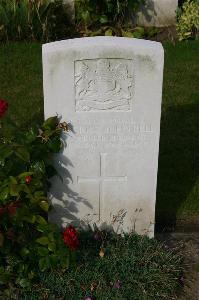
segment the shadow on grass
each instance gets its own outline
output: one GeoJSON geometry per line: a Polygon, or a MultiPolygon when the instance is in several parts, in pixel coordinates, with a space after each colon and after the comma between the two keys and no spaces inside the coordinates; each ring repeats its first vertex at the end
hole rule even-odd
{"type": "Polygon", "coordinates": [[[172,230],[175,228],[177,219],[181,219],[183,215],[187,215],[190,213],[199,215],[199,194],[192,191],[199,189],[197,182],[199,175],[199,103],[197,104],[172,106],[168,107],[162,115],[159,161],[158,181],[157,190],[156,217],[156,231],[162,231],[163,229],[172,230]]]}

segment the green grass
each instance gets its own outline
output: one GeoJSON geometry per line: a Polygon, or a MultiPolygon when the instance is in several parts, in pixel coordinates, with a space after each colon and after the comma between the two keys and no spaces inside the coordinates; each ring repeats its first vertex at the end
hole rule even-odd
{"type": "Polygon", "coordinates": [[[78,262],[77,266],[63,273],[58,272],[40,273],[40,284],[33,288],[31,292],[25,293],[18,298],[24,300],[56,299],[83,300],[89,296],[93,299],[106,300],[118,300],[122,299],[129,300],[142,300],[175,299],[173,296],[180,286],[181,268],[181,257],[172,251],[164,248],[166,247],[155,240],[133,234],[123,238],[118,235],[103,234],[103,245],[105,254],[103,258],[98,255],[102,244],[101,240],[95,241],[92,233],[83,238],[81,235],[81,248],[77,251],[78,262]]]}
{"type": "MultiPolygon", "coordinates": [[[[199,41],[189,41],[174,45],[170,43],[164,43],[165,53],[165,66],[163,98],[160,149],[157,195],[156,217],[157,223],[165,225],[167,223],[171,224],[183,217],[190,219],[195,216],[199,216],[199,90],[198,86],[199,82],[199,41]]],[[[43,116],[42,77],[41,45],[34,43],[13,43],[0,46],[0,96],[8,101],[10,105],[10,113],[20,126],[25,127],[42,120],[43,116]]]]}
{"type": "Polygon", "coordinates": [[[164,79],[163,102],[161,126],[161,131],[157,195],[156,218],[158,223],[169,224],[174,223],[177,218],[177,221],[183,217],[191,222],[192,216],[199,215],[199,90],[198,86],[199,82],[199,41],[188,41],[190,42],[178,43],[174,46],[169,43],[164,44],[165,52],[165,66],[164,79]]]}

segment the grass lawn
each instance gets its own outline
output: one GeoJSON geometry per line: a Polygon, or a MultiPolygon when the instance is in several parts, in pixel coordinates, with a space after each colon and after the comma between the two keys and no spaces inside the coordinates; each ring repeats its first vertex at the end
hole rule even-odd
{"type": "MultiPolygon", "coordinates": [[[[199,41],[189,41],[174,45],[170,43],[164,43],[165,55],[165,65],[163,99],[160,148],[156,216],[157,223],[165,225],[167,223],[171,224],[178,220],[185,218],[192,221],[199,216],[199,104],[199,41]]],[[[24,128],[43,119],[42,71],[41,50],[41,45],[36,43],[13,43],[0,46],[0,97],[8,101],[10,105],[10,113],[17,123],[24,128]]]]}

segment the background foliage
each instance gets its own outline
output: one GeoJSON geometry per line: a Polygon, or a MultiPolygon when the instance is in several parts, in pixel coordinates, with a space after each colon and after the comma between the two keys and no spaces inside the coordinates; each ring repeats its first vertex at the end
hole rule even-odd
{"type": "Polygon", "coordinates": [[[27,40],[32,41],[39,40],[45,42],[62,38],[67,37],[69,33],[69,20],[62,0],[53,0],[55,1],[47,0],[0,0],[0,40],[27,40]]]}
{"type": "Polygon", "coordinates": [[[107,24],[117,25],[121,25],[130,22],[131,16],[135,14],[138,10],[141,4],[144,4],[145,0],[76,0],[75,4],[76,6],[76,21],[78,25],[83,25],[87,28],[92,25],[107,24]]]}
{"type": "Polygon", "coordinates": [[[197,38],[199,34],[199,1],[197,0],[187,0],[178,11],[177,18],[177,30],[179,38],[180,41],[185,40],[189,38],[197,38]]]}

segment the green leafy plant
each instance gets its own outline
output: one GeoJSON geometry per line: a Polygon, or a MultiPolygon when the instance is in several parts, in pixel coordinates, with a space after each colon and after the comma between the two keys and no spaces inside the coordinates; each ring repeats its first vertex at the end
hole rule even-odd
{"type": "MultiPolygon", "coordinates": [[[[41,126],[29,129],[25,132],[21,132],[11,120],[9,132],[8,130],[4,136],[4,121],[1,122],[0,131],[0,286],[14,282],[24,288],[30,288],[31,281],[37,276],[37,270],[44,271],[57,268],[64,269],[69,267],[70,259],[74,260],[74,246],[72,249],[74,238],[78,246],[78,241],[75,231],[66,229],[66,237],[65,241],[59,229],[56,225],[48,223],[48,218],[47,214],[50,208],[50,204],[47,196],[47,192],[50,184],[49,179],[57,173],[52,164],[52,158],[53,154],[59,152],[62,147],[61,132],[68,129],[66,122],[59,124],[58,116],[48,118],[41,126]],[[72,233],[72,245],[71,242],[71,231],[72,233]]],[[[8,104],[2,99],[0,101],[0,120],[2,120],[8,108],[8,104]]]]}
{"type": "Polygon", "coordinates": [[[140,236],[134,233],[119,235],[112,232],[96,230],[95,232],[89,231],[81,235],[81,244],[78,250],[81,255],[77,255],[78,261],[77,268],[71,269],[63,273],[57,272],[44,272],[40,273],[40,289],[36,286],[29,292],[20,294],[20,299],[44,299],[44,295],[49,299],[56,299],[61,298],[73,300],[79,300],[110,299],[141,300],[176,299],[175,295],[181,286],[184,279],[182,275],[182,258],[177,249],[175,251],[154,239],[150,239],[145,236],[140,236]]]}
{"type": "Polygon", "coordinates": [[[76,12],[76,23],[79,29],[81,30],[87,31],[89,27],[93,26],[97,26],[97,27],[109,24],[109,25],[122,27],[120,26],[124,24],[130,20],[130,16],[138,11],[140,4],[144,4],[145,0],[75,0],[76,12]]]}
{"type": "Polygon", "coordinates": [[[53,0],[55,1],[47,0],[0,0],[0,40],[36,40],[47,41],[55,39],[62,38],[68,34],[68,30],[69,22],[65,9],[61,0],[53,0]]]}
{"type": "Polygon", "coordinates": [[[177,16],[177,28],[178,36],[180,41],[185,40],[189,38],[197,38],[199,33],[199,2],[198,0],[190,1],[192,0],[188,0],[183,4],[182,8],[178,9],[177,16]]]}

